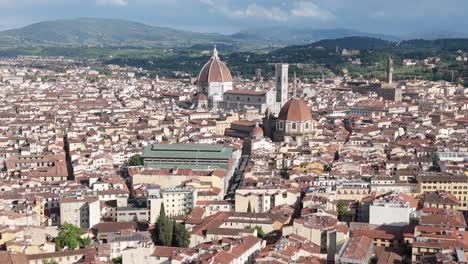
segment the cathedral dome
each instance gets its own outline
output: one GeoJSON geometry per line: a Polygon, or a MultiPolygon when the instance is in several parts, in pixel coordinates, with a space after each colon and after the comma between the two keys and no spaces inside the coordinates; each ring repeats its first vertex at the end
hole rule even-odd
{"type": "Polygon", "coordinates": [[[264,132],[262,128],[260,128],[257,124],[257,126],[253,128],[251,132],[251,136],[254,138],[262,138],[264,134],[264,132]]]}
{"type": "Polygon", "coordinates": [[[196,94],[195,99],[198,101],[208,101],[208,98],[204,93],[200,92],[196,94]]]}
{"type": "Polygon", "coordinates": [[[215,46],[214,50],[213,55],[209,61],[205,64],[200,73],[198,77],[198,83],[222,82],[232,82],[232,76],[228,68],[219,58],[218,53],[215,46]]]}
{"type": "Polygon", "coordinates": [[[279,120],[292,121],[307,121],[312,120],[312,117],[311,112],[305,101],[301,99],[291,98],[281,109],[278,118],[279,120]]]}

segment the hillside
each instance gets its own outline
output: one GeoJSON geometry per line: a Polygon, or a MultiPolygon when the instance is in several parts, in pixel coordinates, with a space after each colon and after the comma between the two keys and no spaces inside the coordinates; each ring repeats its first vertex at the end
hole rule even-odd
{"type": "Polygon", "coordinates": [[[242,31],[231,36],[237,39],[253,39],[276,42],[276,43],[284,45],[294,45],[309,44],[321,40],[342,38],[355,36],[376,38],[388,40],[398,40],[398,37],[386,35],[362,32],[350,29],[321,29],[303,28],[281,27],[268,27],[270,28],[251,29],[242,31]]]}
{"type": "Polygon", "coordinates": [[[0,32],[0,40],[14,44],[24,43],[25,44],[60,45],[85,46],[101,46],[112,47],[123,46],[146,47],[170,47],[187,46],[203,43],[211,43],[215,42],[224,43],[231,43],[230,37],[217,34],[211,34],[197,33],[161,27],[155,27],[136,22],[112,19],[80,18],[79,19],[67,20],[46,21],[30,25],[22,28],[0,32]]]}
{"type": "Polygon", "coordinates": [[[123,20],[94,18],[80,18],[74,19],[47,21],[37,23],[21,28],[0,32],[0,47],[57,46],[67,46],[80,47],[84,46],[101,47],[160,48],[189,48],[197,50],[204,50],[214,44],[222,46],[229,52],[242,50],[247,51],[269,51],[290,45],[299,45],[311,43],[323,39],[332,39],[353,36],[360,36],[375,37],[385,39],[394,39],[394,37],[367,33],[346,29],[327,29],[321,30],[317,29],[297,28],[275,27],[242,31],[232,35],[213,34],[192,32],[163,27],[155,27],[141,23],[123,20]]]}

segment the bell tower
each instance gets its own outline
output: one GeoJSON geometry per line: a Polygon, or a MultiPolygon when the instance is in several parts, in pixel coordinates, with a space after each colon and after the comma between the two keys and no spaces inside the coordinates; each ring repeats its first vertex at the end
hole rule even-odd
{"type": "Polygon", "coordinates": [[[279,109],[287,102],[288,98],[288,71],[289,65],[280,63],[275,65],[276,89],[276,101],[278,105],[279,103],[279,109]]]}

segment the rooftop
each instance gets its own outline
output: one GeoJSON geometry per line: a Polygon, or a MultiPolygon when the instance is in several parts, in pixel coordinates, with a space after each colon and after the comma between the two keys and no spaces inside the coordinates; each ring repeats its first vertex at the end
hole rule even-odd
{"type": "Polygon", "coordinates": [[[198,159],[196,158],[205,159],[227,159],[231,157],[233,152],[233,148],[218,145],[202,144],[160,144],[158,145],[150,145],[145,148],[142,157],[145,158],[165,158],[198,159]]]}

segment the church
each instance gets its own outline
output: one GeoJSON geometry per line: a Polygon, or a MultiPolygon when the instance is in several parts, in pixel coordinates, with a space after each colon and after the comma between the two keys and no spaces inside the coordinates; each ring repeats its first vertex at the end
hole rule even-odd
{"type": "MultiPolygon", "coordinates": [[[[246,90],[233,90],[233,78],[226,64],[220,60],[217,50],[215,46],[212,56],[202,69],[198,77],[198,93],[195,97],[195,103],[199,109],[222,109],[226,111],[233,110],[244,110],[250,108],[255,108],[261,113],[265,113],[263,120],[263,135],[271,139],[276,142],[296,143],[300,145],[305,142],[314,135],[316,123],[312,117],[311,111],[304,100],[295,96],[295,92],[293,92],[293,98],[288,99],[289,86],[288,73],[288,64],[275,64],[275,89],[269,89],[268,91],[246,90]]],[[[258,138],[262,128],[256,127],[253,135],[258,138]]]]}
{"type": "Polygon", "coordinates": [[[275,113],[279,113],[281,106],[285,104],[287,100],[288,90],[288,64],[276,64],[276,89],[262,90],[233,90],[233,79],[230,71],[224,62],[220,60],[218,52],[215,46],[211,59],[202,68],[198,76],[198,93],[195,97],[195,103],[198,108],[222,109],[227,111],[232,110],[245,110],[252,107],[262,113],[269,109],[275,113]]]}

